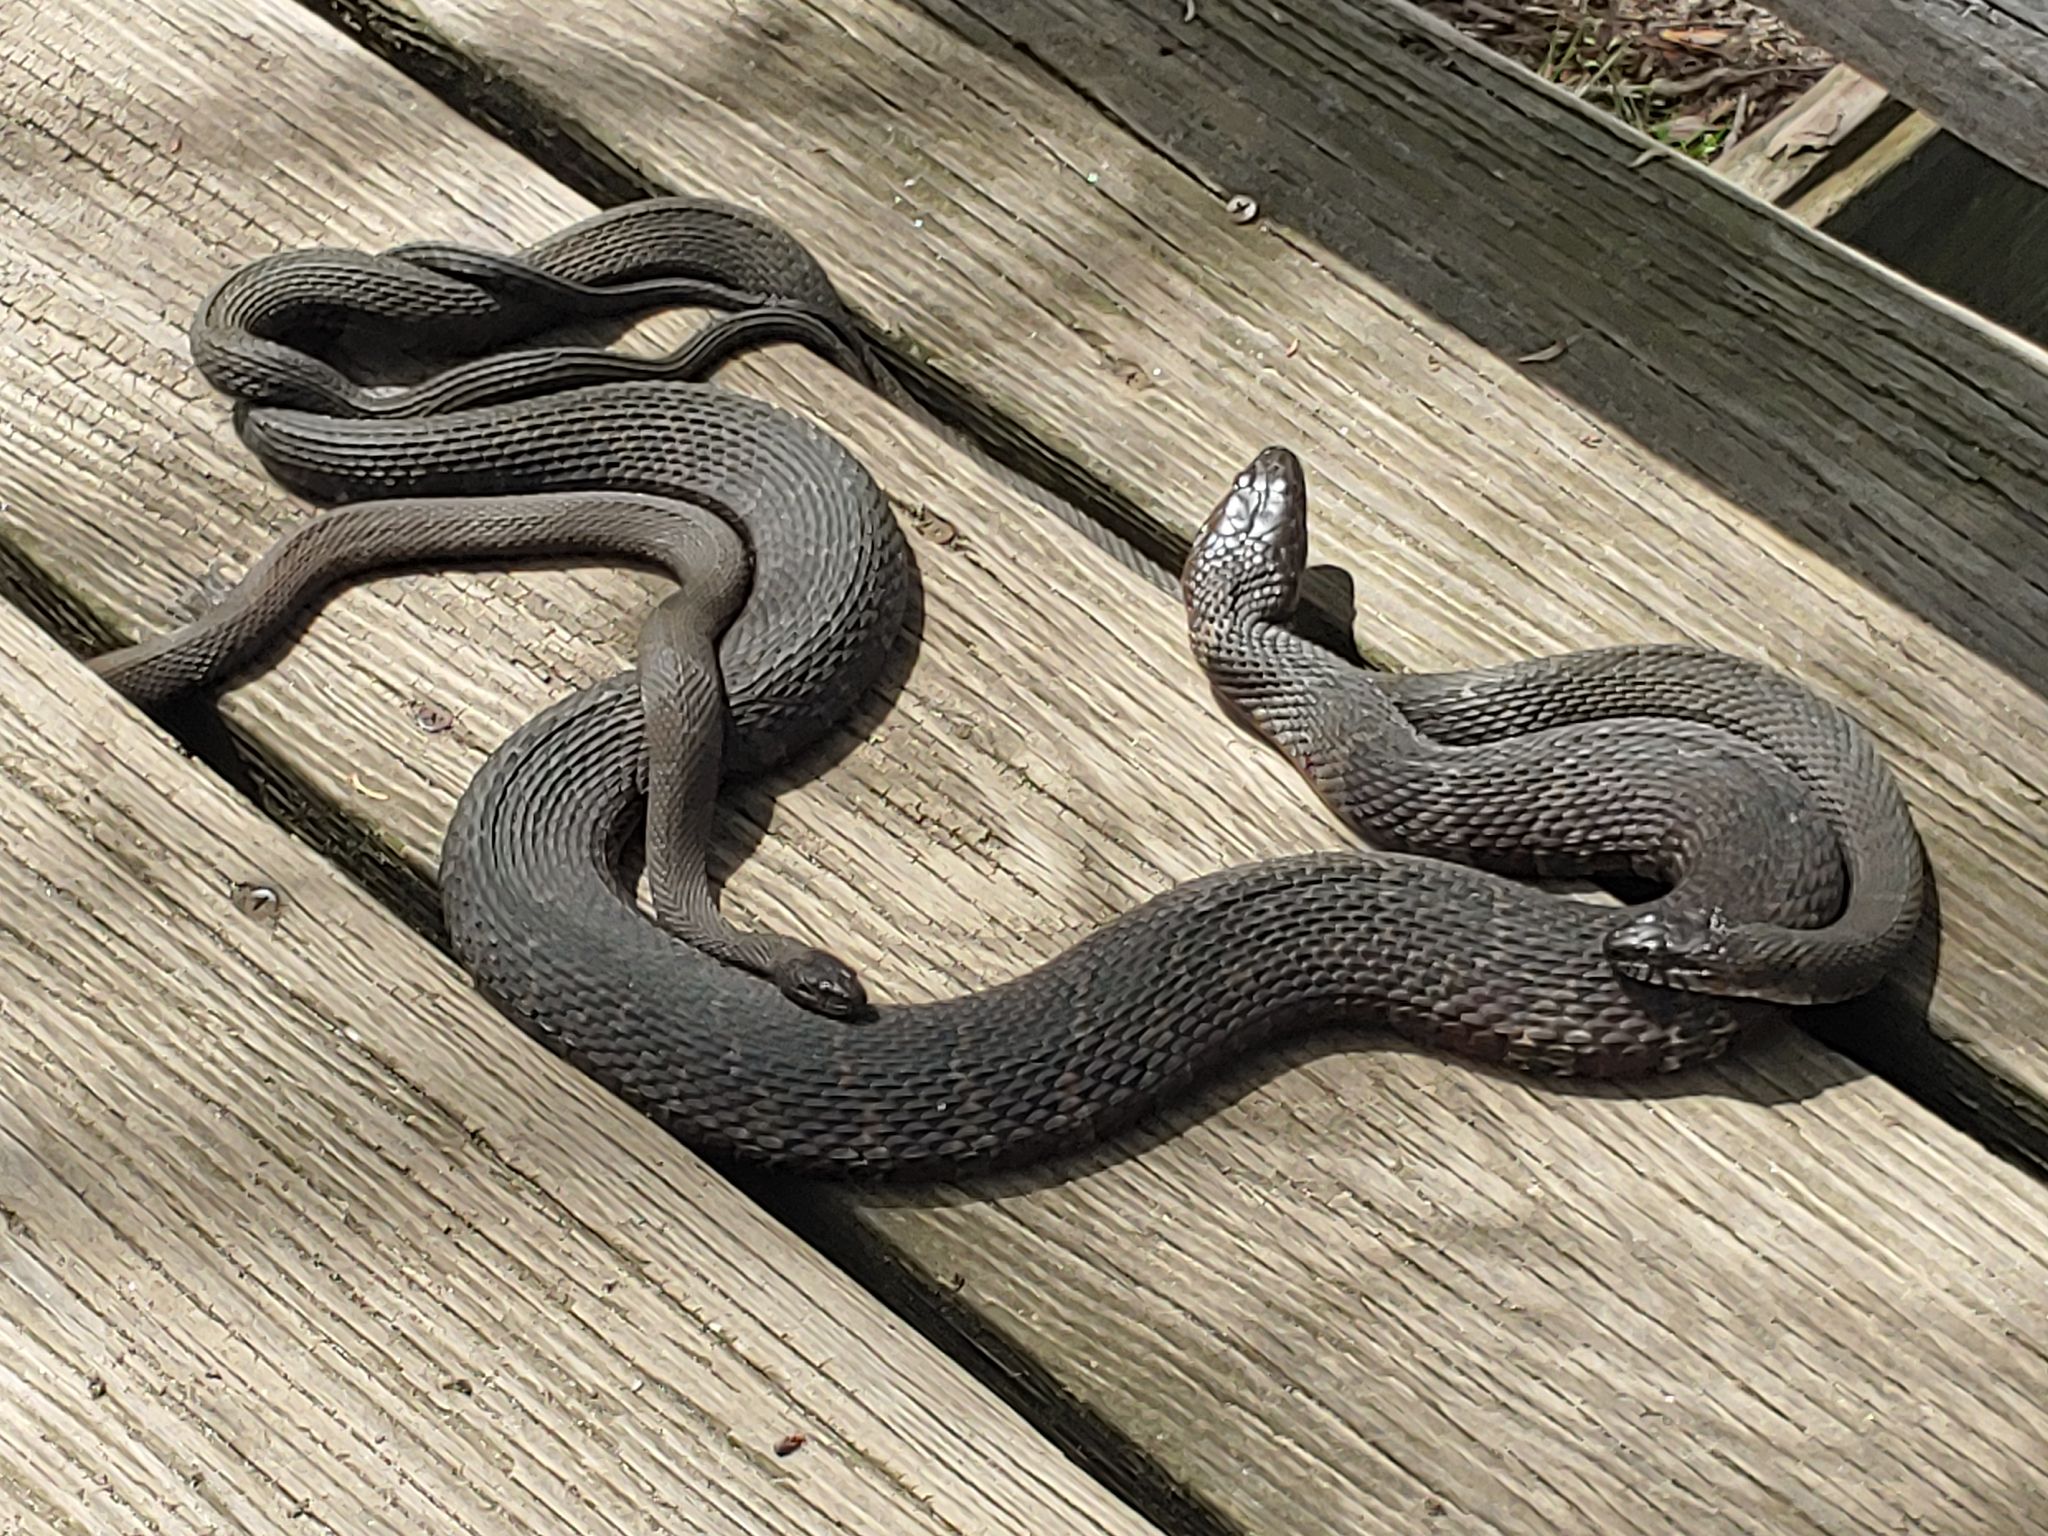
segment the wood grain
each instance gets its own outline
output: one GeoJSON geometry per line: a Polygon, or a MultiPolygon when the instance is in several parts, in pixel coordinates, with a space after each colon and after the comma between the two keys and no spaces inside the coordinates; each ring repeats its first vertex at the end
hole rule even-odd
{"type": "Polygon", "coordinates": [[[1713,176],[1500,61],[1405,5],[1207,0],[1187,23],[1177,7],[1078,0],[592,0],[333,0],[374,37],[404,18],[404,50],[552,160],[624,180],[737,197],[770,212],[815,247],[870,317],[990,438],[1109,512],[1149,548],[1183,539],[1221,481],[1267,441],[1302,452],[1317,500],[1316,555],[1357,576],[1359,647],[1378,662],[1420,670],[1628,640],[1686,639],[1768,659],[1859,711],[1903,774],[1943,891],[1942,963],[1849,1017],[1836,1036],[1956,1114],[2048,1166],[2048,975],[2032,937],[2047,928],[2048,694],[2048,373],[2040,354],[1721,185],[1713,176]],[[1240,227],[1224,211],[1231,194],[1255,197],[1262,217],[1240,227]]]}
{"type": "MultiPolygon", "coordinates": [[[[1076,1447],[1180,1495],[1216,1528],[1310,1532],[1771,1531],[1857,1533],[1922,1520],[1954,1532],[2006,1533],[2041,1507],[2048,1450],[2048,1204],[2039,1188],[1844,1061],[1791,1034],[1653,1093],[1562,1093],[1366,1040],[1257,1065],[1115,1148],[1034,1177],[884,1199],[824,1191],[825,1216],[974,1330],[977,1344],[1099,1434],[1076,1447]]],[[[0,142],[0,177],[21,217],[1,242],[0,411],[24,428],[0,438],[0,530],[46,577],[122,630],[153,629],[260,549],[294,510],[256,476],[185,363],[182,321],[225,267],[278,245],[439,237],[513,244],[559,227],[587,206],[289,4],[151,0],[112,34],[91,0],[52,0],[8,36],[0,79],[24,129],[0,142]]],[[[925,629],[894,698],[876,701],[818,776],[734,805],[746,858],[729,888],[744,911],[833,939],[889,997],[929,997],[1012,973],[1173,879],[1272,849],[1342,841],[1275,764],[1222,722],[1195,679],[1169,602],[1033,512],[954,451],[803,359],[772,358],[735,378],[829,421],[882,476],[912,532],[926,587],[925,629]]],[[[449,806],[482,753],[544,700],[620,664],[648,586],[611,575],[377,581],[328,607],[289,657],[226,701],[237,730],[429,869],[449,806]],[[453,730],[422,731],[419,701],[454,715],[453,730]]],[[[529,1111],[528,1137],[551,1148],[556,1120],[529,1111]]]]}
{"type": "Polygon", "coordinates": [[[0,1064],[0,1529],[98,1536],[117,1531],[726,1533],[1151,1531],[954,1366],[673,1141],[506,1028],[447,961],[172,746],[10,607],[0,603],[0,980],[9,1040],[0,1064]]]}
{"type": "Polygon", "coordinates": [[[1933,119],[1915,111],[1888,129],[1869,150],[1835,173],[1825,176],[1786,203],[1787,212],[1818,227],[1830,223],[1858,200],[1877,192],[1890,177],[1902,173],[1913,158],[1927,149],[1943,131],[1933,119]]]}

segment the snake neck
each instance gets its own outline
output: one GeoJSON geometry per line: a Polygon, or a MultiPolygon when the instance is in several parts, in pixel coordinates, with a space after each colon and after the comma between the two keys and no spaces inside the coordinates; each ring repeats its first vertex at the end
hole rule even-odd
{"type": "Polygon", "coordinates": [[[1193,655],[1227,710],[1282,753],[1320,796],[1344,814],[1342,802],[1348,767],[1362,756],[1376,763],[1434,758],[1438,753],[1367,674],[1286,628],[1298,605],[1308,552],[1305,489],[1300,462],[1287,450],[1268,448],[1238,474],[1190,547],[1181,582],[1193,655]]]}
{"type": "Polygon", "coordinates": [[[1365,673],[1276,622],[1240,614],[1191,626],[1196,658],[1226,710],[1276,748],[1324,800],[1337,804],[1345,798],[1361,749],[1385,759],[1415,760],[1436,755],[1439,749],[1416,730],[1365,673]]]}

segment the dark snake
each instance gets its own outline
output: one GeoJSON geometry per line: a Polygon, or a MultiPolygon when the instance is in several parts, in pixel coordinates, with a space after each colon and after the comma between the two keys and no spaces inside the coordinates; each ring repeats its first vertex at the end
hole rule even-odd
{"type": "Polygon", "coordinates": [[[1901,793],[1869,737],[1846,714],[1775,671],[1724,653],[1668,645],[1615,647],[1448,674],[1380,674],[1349,665],[1290,630],[1306,549],[1306,487],[1295,456],[1270,447],[1233,481],[1195,540],[1181,576],[1192,647],[1221,701],[1280,751],[1374,850],[1313,852],[1225,869],[1167,890],[1030,970],[971,994],[914,1006],[870,1006],[853,972],[808,943],[734,928],[717,913],[703,860],[717,788],[803,753],[878,683],[913,592],[908,552],[885,497],[858,458],[809,421],[703,380],[731,352],[767,340],[802,341],[876,387],[885,371],[820,266],[777,226],[718,203],[659,198],[609,211],[513,256],[441,244],[276,254],[230,274],[194,322],[193,356],[271,475],[329,510],[284,537],[217,608],[173,633],[98,658],[100,675],[145,707],[233,676],[293,611],[353,574],[424,562],[606,555],[661,564],[679,583],[642,630],[639,666],[556,703],[507,737],[464,792],[445,841],[440,880],[450,943],[483,992],[533,1036],[704,1153],[810,1174],[938,1178],[1043,1159],[1109,1137],[1263,1042],[1325,1025],[1362,1026],[1528,1072],[1624,1077],[1702,1064],[1785,1007],[1864,994],[1901,960],[1920,923],[1924,858],[1901,793]],[[728,312],[668,358],[631,358],[600,344],[499,350],[566,322],[607,322],[672,303],[728,312]],[[1534,890],[1518,877],[1566,874],[1649,878],[1662,893],[1619,909],[1534,890]],[[364,384],[337,362],[397,346],[445,365],[414,385],[364,384]],[[647,848],[654,915],[638,907],[629,863],[636,841],[647,848]]]}

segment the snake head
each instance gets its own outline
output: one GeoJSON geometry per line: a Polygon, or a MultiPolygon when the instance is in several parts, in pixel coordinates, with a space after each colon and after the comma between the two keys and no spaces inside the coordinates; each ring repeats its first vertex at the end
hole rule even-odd
{"type": "Polygon", "coordinates": [[[1209,515],[1194,542],[1182,572],[1182,592],[1192,615],[1211,622],[1284,622],[1294,611],[1308,554],[1307,498],[1304,470],[1298,457],[1288,449],[1269,445],[1235,476],[1230,488],[1209,515]]]}
{"type": "Polygon", "coordinates": [[[821,950],[805,949],[789,956],[774,967],[771,979],[787,998],[808,1011],[836,1019],[856,1019],[872,1013],[862,982],[855,971],[839,959],[821,950]]]}
{"type": "Polygon", "coordinates": [[[1608,932],[1603,948],[1608,961],[1621,976],[1637,981],[1689,991],[1717,993],[1727,990],[1722,981],[1732,929],[1723,911],[1717,907],[1704,911],[1661,909],[1638,913],[1608,932]]]}

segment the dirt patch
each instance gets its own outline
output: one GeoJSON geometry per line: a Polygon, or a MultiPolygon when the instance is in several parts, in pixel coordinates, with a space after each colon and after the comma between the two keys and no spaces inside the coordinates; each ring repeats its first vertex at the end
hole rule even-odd
{"type": "Polygon", "coordinates": [[[1769,13],[1736,0],[1533,0],[1418,0],[1422,7],[1537,73],[1689,155],[1709,163],[1770,119],[1818,80],[1836,61],[1769,13]]]}

